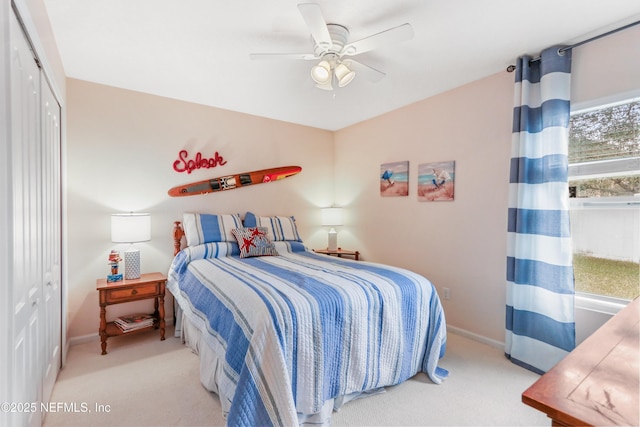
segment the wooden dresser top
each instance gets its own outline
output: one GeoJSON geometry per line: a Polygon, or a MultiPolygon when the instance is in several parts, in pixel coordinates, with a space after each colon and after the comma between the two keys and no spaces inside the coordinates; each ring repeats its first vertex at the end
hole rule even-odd
{"type": "Polygon", "coordinates": [[[559,425],[639,425],[639,391],[640,387],[639,376],[640,299],[636,298],[529,388],[522,395],[523,402],[545,413],[559,425]]]}

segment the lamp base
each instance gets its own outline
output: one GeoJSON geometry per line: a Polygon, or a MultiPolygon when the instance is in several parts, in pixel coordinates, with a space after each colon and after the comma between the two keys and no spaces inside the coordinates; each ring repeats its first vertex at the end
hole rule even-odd
{"type": "Polygon", "coordinates": [[[124,252],[125,258],[125,272],[124,276],[125,280],[137,279],[140,278],[140,251],[134,248],[131,248],[124,252]]]}
{"type": "Polygon", "coordinates": [[[336,251],[337,249],[337,234],[336,230],[332,228],[328,233],[328,250],[331,251],[336,251]]]}

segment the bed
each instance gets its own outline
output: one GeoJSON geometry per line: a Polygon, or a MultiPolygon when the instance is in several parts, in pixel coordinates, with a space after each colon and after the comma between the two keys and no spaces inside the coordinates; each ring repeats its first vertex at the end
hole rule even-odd
{"type": "Polygon", "coordinates": [[[307,248],[300,237],[293,216],[260,217],[248,211],[242,221],[237,214],[184,213],[182,223],[176,221],[174,233],[175,247],[167,285],[176,302],[176,331],[200,358],[200,381],[205,388],[219,395],[227,425],[240,426],[283,425],[330,425],[332,412],[350,400],[383,391],[384,387],[401,383],[419,372],[425,373],[438,385],[449,373],[437,365],[446,348],[446,329],[444,313],[434,286],[421,275],[396,267],[317,254],[307,248]]]}

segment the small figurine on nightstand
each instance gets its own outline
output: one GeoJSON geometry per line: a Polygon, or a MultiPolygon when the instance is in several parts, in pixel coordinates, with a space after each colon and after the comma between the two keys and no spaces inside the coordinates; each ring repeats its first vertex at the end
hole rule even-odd
{"type": "Polygon", "coordinates": [[[123,275],[118,273],[119,263],[122,259],[117,251],[112,250],[109,255],[108,259],[108,263],[111,269],[111,273],[107,277],[107,282],[114,282],[122,280],[123,275]]]}

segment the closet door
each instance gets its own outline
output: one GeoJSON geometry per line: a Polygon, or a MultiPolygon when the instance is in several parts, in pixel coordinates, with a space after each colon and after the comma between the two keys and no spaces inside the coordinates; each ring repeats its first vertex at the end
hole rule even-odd
{"type": "Polygon", "coordinates": [[[60,165],[61,161],[60,152],[61,143],[60,108],[46,80],[42,77],[42,96],[41,100],[42,108],[41,120],[42,126],[42,141],[43,162],[42,166],[43,216],[43,266],[44,267],[42,309],[44,336],[44,346],[43,397],[44,401],[49,401],[61,363],[61,210],[60,165]]]}
{"type": "MultiPolygon", "coordinates": [[[[12,325],[11,330],[13,340],[11,344],[13,375],[10,395],[13,402],[40,402],[42,397],[42,353],[41,306],[43,270],[42,249],[43,238],[42,220],[42,146],[40,142],[40,72],[31,53],[30,47],[14,14],[10,18],[11,94],[11,159],[13,248],[11,294],[12,325]]],[[[39,410],[31,412],[13,413],[12,425],[40,425],[42,416],[39,410]]]]}

